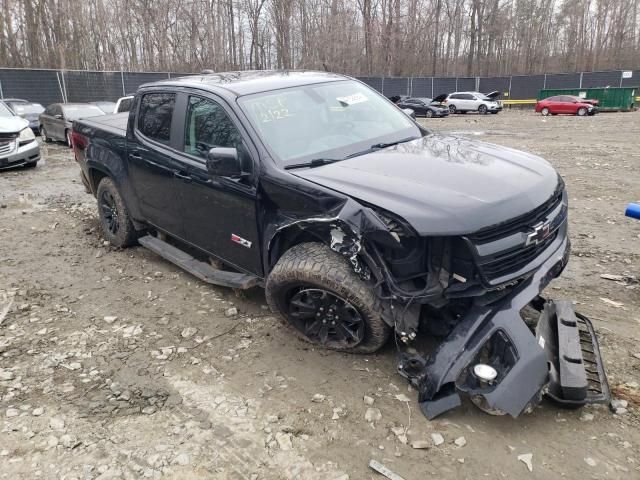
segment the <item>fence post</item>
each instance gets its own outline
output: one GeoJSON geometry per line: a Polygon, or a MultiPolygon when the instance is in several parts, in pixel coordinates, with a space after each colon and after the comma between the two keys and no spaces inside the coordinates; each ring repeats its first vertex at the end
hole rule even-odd
{"type": "Polygon", "coordinates": [[[406,80],[408,80],[407,85],[407,95],[411,97],[412,95],[412,83],[413,77],[410,77],[406,80]]]}
{"type": "Polygon", "coordinates": [[[547,78],[547,74],[544,74],[543,89],[546,89],[547,78]]]}
{"type": "Polygon", "coordinates": [[[68,97],[66,88],[66,84],[64,76],[64,70],[61,70],[61,74],[63,91],[63,99],[64,103],[68,103],[68,97]]]}
{"type": "Polygon", "coordinates": [[[480,78],[481,77],[477,76],[475,78],[475,91],[479,91],[480,89],[480,78]]]}
{"type": "Polygon", "coordinates": [[[456,75],[456,85],[455,90],[458,91],[458,78],[456,75]]]}
{"type": "Polygon", "coordinates": [[[511,98],[512,79],[512,76],[510,76],[509,84],[508,93],[509,98],[511,98]]]}
{"type": "Polygon", "coordinates": [[[384,96],[384,76],[382,76],[381,79],[381,92],[384,96]]]}
{"type": "Polygon", "coordinates": [[[122,93],[123,97],[126,96],[125,86],[124,77],[124,73],[121,69],[121,75],[122,93]]]}
{"type": "MultiPolygon", "coordinates": [[[[2,85],[1,79],[0,82],[0,99],[3,99],[4,98],[3,94],[2,85]]],[[[622,80],[621,81],[622,83],[622,80]]]]}
{"type": "Polygon", "coordinates": [[[434,96],[434,78],[432,75],[431,80],[431,98],[435,97],[434,96]]]}
{"type": "Polygon", "coordinates": [[[579,88],[582,89],[583,77],[583,72],[580,72],[580,81],[579,88]]]}
{"type": "MultiPolygon", "coordinates": [[[[624,72],[622,69],[620,72],[620,82],[619,87],[622,88],[623,82],[623,76],[624,72]]],[[[0,83],[0,96],[1,94],[1,81],[0,83]]]]}

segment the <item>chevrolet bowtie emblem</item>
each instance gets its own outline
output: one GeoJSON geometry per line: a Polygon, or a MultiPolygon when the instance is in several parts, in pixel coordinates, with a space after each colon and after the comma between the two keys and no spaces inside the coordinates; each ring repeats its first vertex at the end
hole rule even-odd
{"type": "Polygon", "coordinates": [[[550,235],[551,231],[551,226],[549,221],[545,222],[542,222],[532,227],[534,232],[528,233],[525,246],[533,245],[537,245],[543,241],[550,235]]]}

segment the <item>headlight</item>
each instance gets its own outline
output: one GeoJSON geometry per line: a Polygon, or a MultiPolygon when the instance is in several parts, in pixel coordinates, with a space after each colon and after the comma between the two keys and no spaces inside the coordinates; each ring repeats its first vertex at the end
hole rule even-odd
{"type": "Polygon", "coordinates": [[[27,127],[20,132],[19,139],[19,145],[24,145],[29,143],[35,140],[35,136],[33,132],[30,128],[27,127]]]}

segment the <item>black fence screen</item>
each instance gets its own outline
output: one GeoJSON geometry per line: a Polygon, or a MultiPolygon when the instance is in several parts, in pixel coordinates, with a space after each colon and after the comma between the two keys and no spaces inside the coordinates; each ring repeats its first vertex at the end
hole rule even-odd
{"type": "MultiPolygon", "coordinates": [[[[503,99],[522,100],[536,99],[540,89],[618,87],[632,87],[640,85],[640,70],[628,71],[615,70],[610,71],[518,76],[476,77],[359,77],[360,80],[387,96],[402,95],[417,97],[432,97],[457,91],[478,91],[486,93],[493,91],[501,91],[503,99]]],[[[134,93],[141,84],[187,74],[164,72],[136,72],[18,69],[0,68],[0,98],[23,98],[46,105],[59,102],[82,102],[104,100],[114,101],[122,96],[134,93]]]]}

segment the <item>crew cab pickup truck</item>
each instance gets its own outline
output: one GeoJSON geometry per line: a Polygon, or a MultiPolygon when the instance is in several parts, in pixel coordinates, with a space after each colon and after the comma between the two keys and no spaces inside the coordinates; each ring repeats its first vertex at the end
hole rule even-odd
{"type": "Polygon", "coordinates": [[[96,197],[104,235],[116,248],[141,244],[209,283],[236,288],[264,287],[268,303],[302,340],[340,352],[369,353],[381,348],[392,333],[399,339],[399,372],[418,388],[422,411],[429,419],[460,404],[462,393],[485,411],[516,416],[532,407],[546,394],[565,405],[607,400],[609,393],[592,325],[572,310],[571,303],[547,301],[538,295],[568,262],[567,199],[564,182],[549,163],[533,155],[457,136],[430,133],[373,89],[347,76],[307,71],[213,73],[143,85],[135,95],[130,112],[74,121],[72,142],[86,188],[96,197]],[[426,355],[409,346],[426,335],[439,336],[439,347],[426,355]],[[525,321],[520,311],[525,308],[537,312],[525,321]]]}

